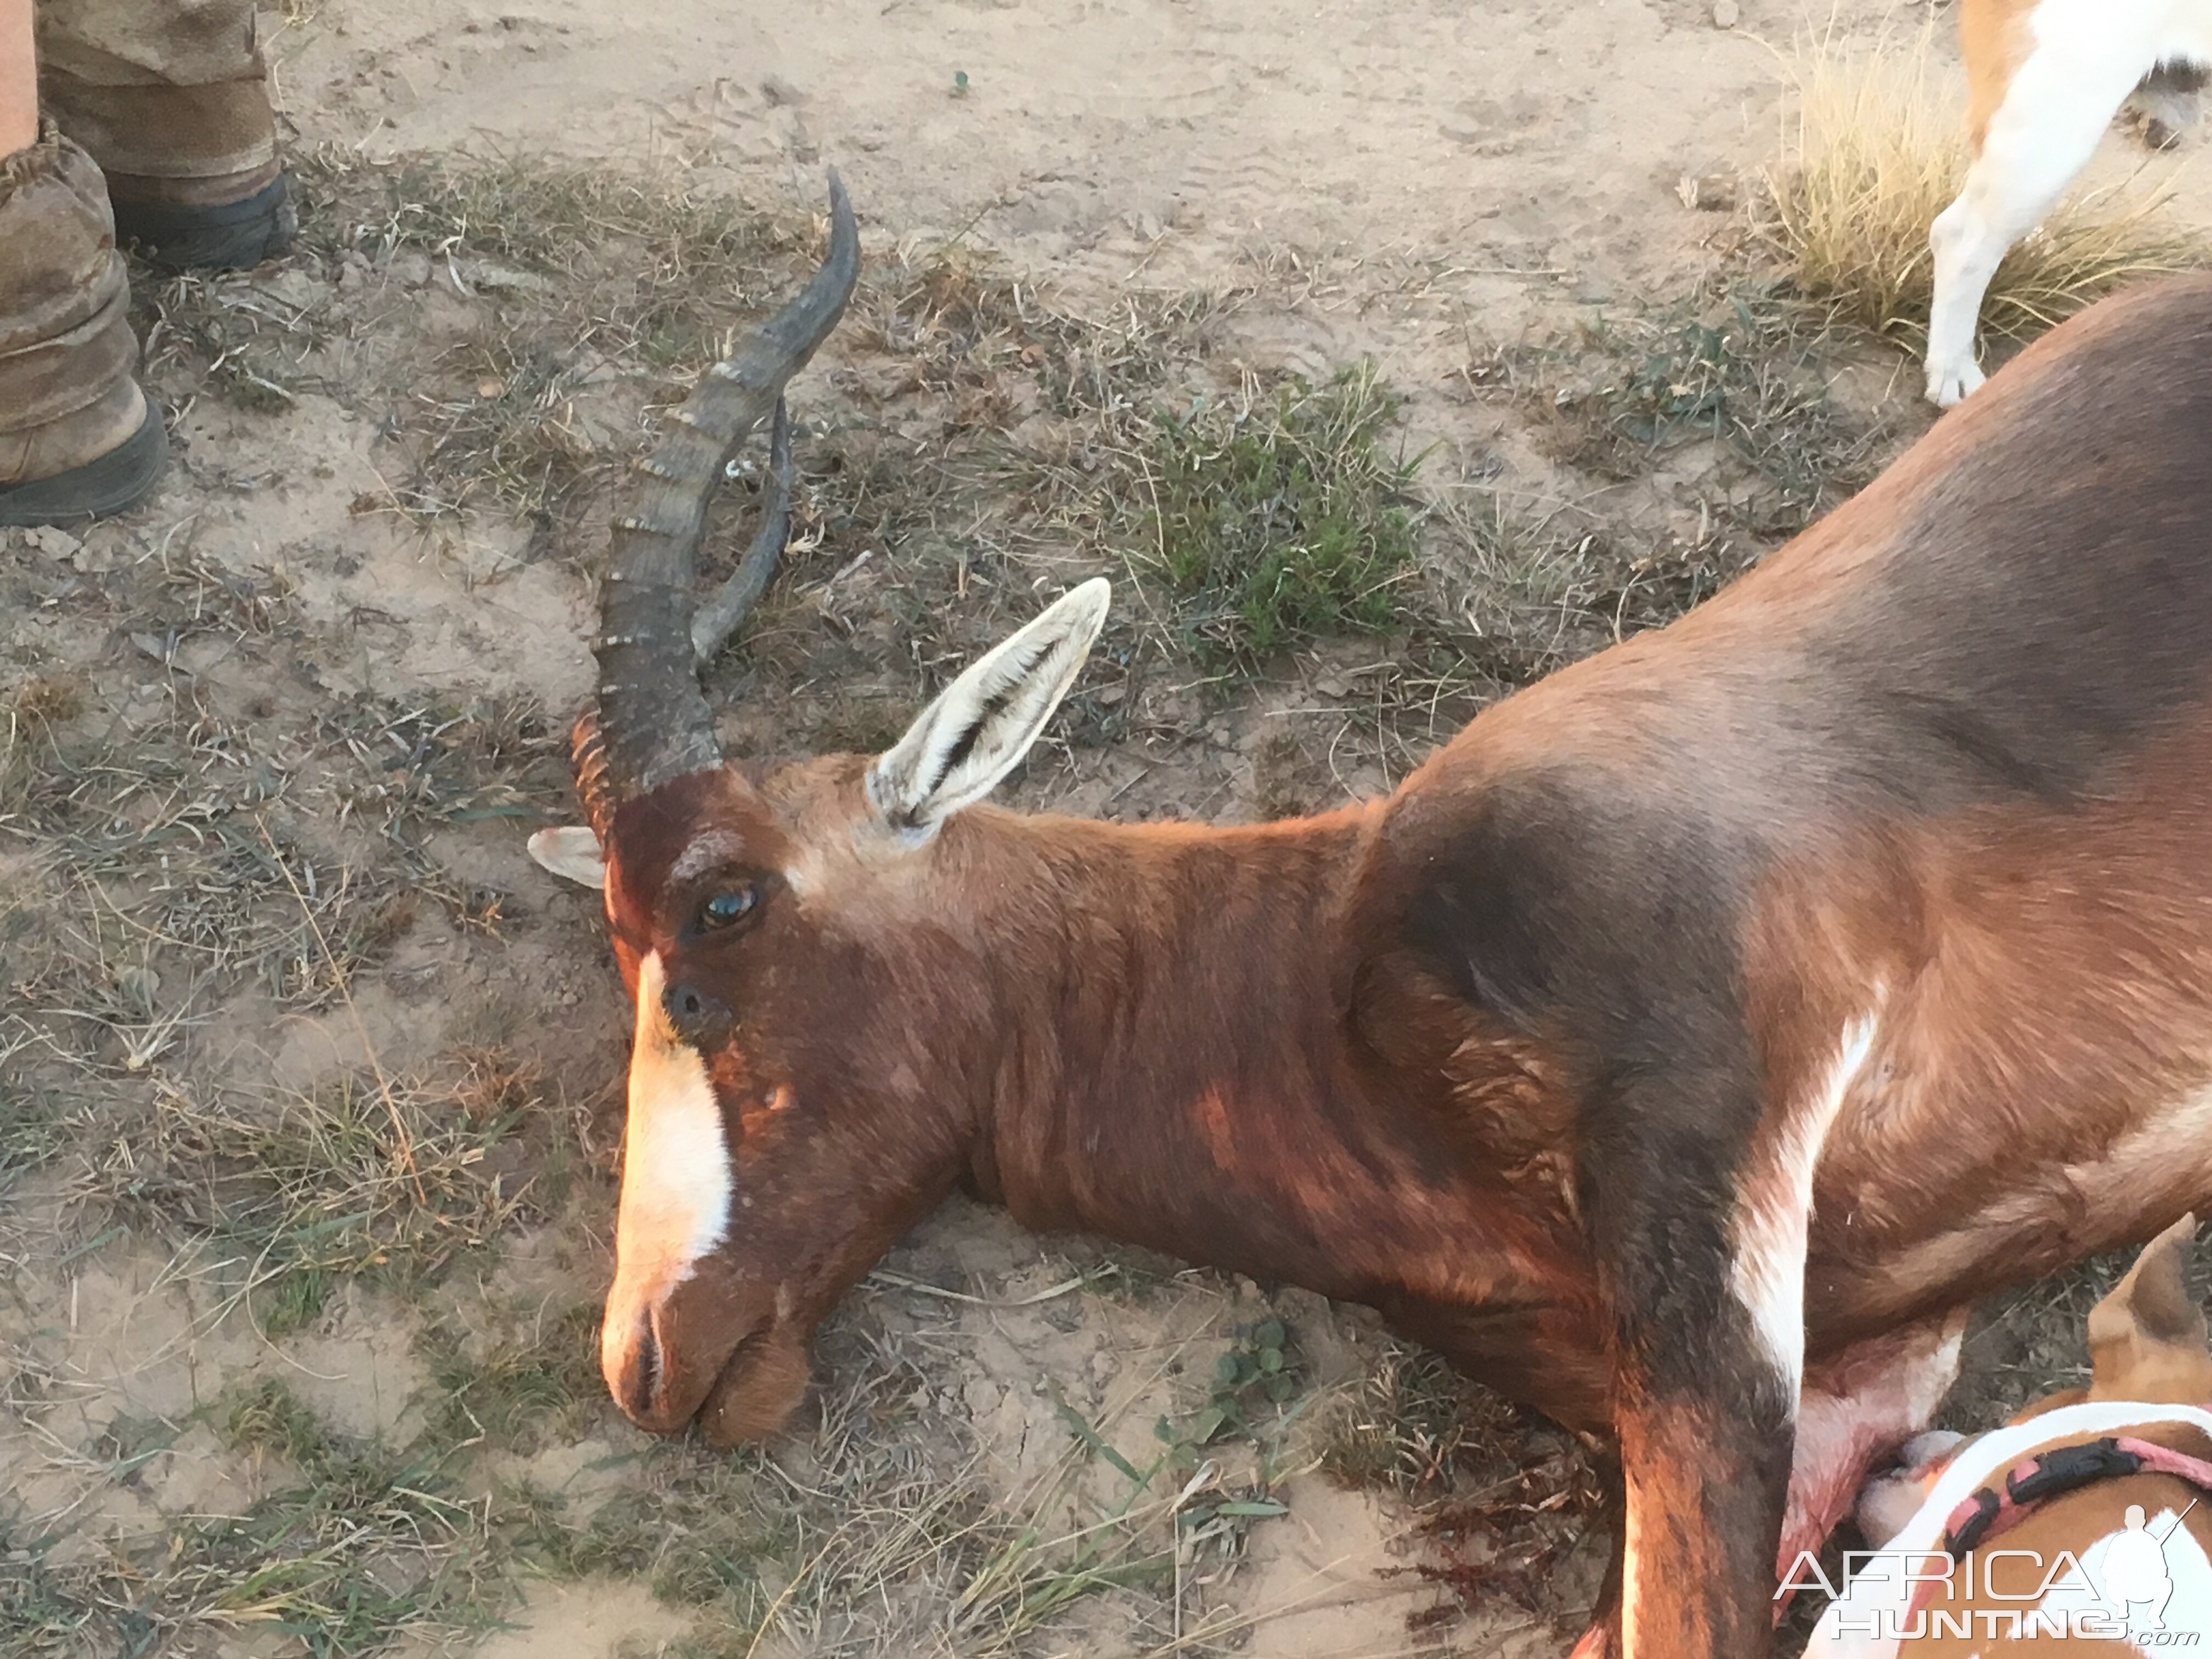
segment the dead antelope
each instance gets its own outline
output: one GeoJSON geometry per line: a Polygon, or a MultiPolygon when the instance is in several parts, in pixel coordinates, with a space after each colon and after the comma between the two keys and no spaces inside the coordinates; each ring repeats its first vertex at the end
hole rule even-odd
{"type": "Polygon", "coordinates": [[[1871,1461],[1924,1428],[1952,1376],[1972,1299],[2157,1231],[2212,1193],[2212,281],[2178,281],[2104,304],[2048,336],[1856,499],[1702,608],[1491,707],[1388,799],[1268,826],[1128,825],[1006,813],[982,803],[1046,726],[1103,620],[1106,583],[1079,585],[960,676],[881,757],[830,756],[768,771],[725,759],[694,673],[688,592],[702,514],[725,459],[830,327],[854,277],[856,232],[841,195],[824,270],[739,358],[702,380],[621,520],[607,585],[598,713],[579,726],[580,787],[592,825],[538,842],[547,862],[603,885],[617,957],[635,1006],[627,1152],[602,1359],[613,1395],[641,1425],[726,1442],[775,1430],[803,1394],[811,1331],[884,1250],[957,1185],[1039,1228],[1084,1230],[1370,1306],[1475,1376],[1575,1427],[1615,1436],[1626,1479],[1619,1590],[1583,1650],[1665,1659],[1764,1653],[1778,1562],[1844,1515],[1871,1461]]]}
{"type": "Polygon", "coordinates": [[[1930,234],[1934,285],[1926,363],[1928,397],[1948,408],[1984,383],[1973,349],[1978,316],[1988,285],[2006,252],[2043,219],[2088,160],[2115,112],[2131,99],[2141,109],[2146,137],[2159,148],[2169,145],[2197,118],[2196,98],[2212,58],[2212,0],[1962,0],[1960,28],[1970,89],[1971,167],[1960,196],[1935,222],[1930,234]]]}

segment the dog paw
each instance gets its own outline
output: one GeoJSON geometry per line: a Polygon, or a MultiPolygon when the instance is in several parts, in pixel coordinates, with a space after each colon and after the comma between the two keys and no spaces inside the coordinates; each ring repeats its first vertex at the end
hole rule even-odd
{"type": "Polygon", "coordinates": [[[1970,361],[1947,365],[1929,362],[1927,374],[1927,398],[1939,407],[1949,409],[1984,385],[1985,377],[1978,367],[1970,361]]]}

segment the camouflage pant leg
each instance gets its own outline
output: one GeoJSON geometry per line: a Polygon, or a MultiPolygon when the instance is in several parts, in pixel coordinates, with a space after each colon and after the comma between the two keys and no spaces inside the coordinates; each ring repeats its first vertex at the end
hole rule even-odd
{"type": "Polygon", "coordinates": [[[47,116],[94,156],[106,173],[151,180],[238,179],[241,174],[276,172],[276,131],[252,0],[37,0],[36,17],[41,101],[47,116]]]}

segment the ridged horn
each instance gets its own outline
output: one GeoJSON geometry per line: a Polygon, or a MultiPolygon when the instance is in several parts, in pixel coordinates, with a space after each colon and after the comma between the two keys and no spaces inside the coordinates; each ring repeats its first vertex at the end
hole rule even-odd
{"type": "Polygon", "coordinates": [[[696,557],[714,492],[735,451],[777,406],[786,384],[833,330],[854,291],[860,265],[857,228],[845,189],[834,170],[830,174],[831,226],[829,255],[805,290],[730,358],[712,367],[669,423],[652,455],[636,463],[635,480],[617,514],[602,598],[596,720],[591,732],[580,725],[575,748],[580,792],[604,842],[613,808],[620,801],[722,762],[711,712],[696,680],[691,623],[696,557]]]}
{"type": "Polygon", "coordinates": [[[605,848],[610,839],[616,799],[607,775],[605,743],[597,710],[587,711],[579,719],[572,732],[571,749],[572,774],[587,820],[602,849],[605,848]]]}

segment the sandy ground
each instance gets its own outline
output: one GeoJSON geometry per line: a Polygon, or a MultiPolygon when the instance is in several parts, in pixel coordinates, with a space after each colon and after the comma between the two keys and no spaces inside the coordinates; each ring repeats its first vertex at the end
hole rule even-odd
{"type": "MultiPolygon", "coordinates": [[[[521,1430],[485,1431],[471,1492],[552,1491],[573,1518],[644,1493],[677,1539],[718,1474],[658,1451],[588,1395],[588,1310],[605,1279],[624,1018],[589,897],[560,890],[522,856],[524,831],[565,804],[557,734],[588,691],[589,562],[538,555],[545,526],[491,507],[434,522],[360,507],[392,495],[395,462],[374,401],[348,392],[382,331],[465,341],[496,297],[417,254],[259,277],[225,292],[270,314],[371,319],[316,358],[325,379],[271,408],[200,396],[181,415],[179,472],[148,508],[86,538],[1,543],[0,689],[70,681],[67,744],[143,743],[183,757],[171,781],[117,796],[118,824],[194,824],[191,856],[281,794],[313,851],[259,865],[259,908],[211,922],[197,956],[78,914],[97,882],[1,835],[1,1051],[20,1066],[0,1110],[59,1124],[0,1192],[0,1611],[32,1652],[112,1651],[62,1630],[70,1585],[155,1583],[142,1540],[246,1513],[326,1469],[238,1427],[239,1392],[276,1377],[332,1433],[397,1447],[428,1431],[441,1388],[424,1333],[568,1329],[587,1389],[521,1430]],[[422,1285],[341,1283],[289,1331],[253,1311],[254,1261],[180,1234],[161,1172],[191,1162],[194,1118],[231,1094],[266,1103],[368,1077],[372,1106],[404,1085],[463,1101],[492,1054],[532,1109],[517,1210],[457,1151],[457,1236],[422,1285]],[[314,885],[377,858],[394,778],[442,778],[440,739],[408,711],[465,704],[497,777],[436,783],[459,805],[422,831],[405,870],[352,896],[314,885]],[[292,906],[295,955],[256,977],[226,953],[226,936],[292,906]],[[526,700],[538,723],[502,738],[483,699],[526,700]],[[333,935],[377,940],[342,975],[333,935]],[[435,902],[404,904],[393,883],[429,881],[435,902]]],[[[663,163],[788,215],[818,203],[825,164],[842,170],[878,268],[919,247],[971,246],[1094,317],[1152,291],[1239,289],[1224,349],[1246,372],[1321,374],[1368,356],[1406,395],[1408,442],[1435,447],[1431,477],[1502,477],[1536,500],[1565,488],[1540,415],[1483,393],[1477,370],[1516,344],[1685,292],[1741,240],[1735,215],[1686,207],[1680,179],[1748,178],[1775,155],[1786,55],[1814,20],[1778,3],[1674,0],[1480,5],[1346,0],[1267,9],[1231,0],[827,0],[806,6],[306,0],[266,19],[295,140],[367,162],[450,153],[663,163]]],[[[1388,1346],[1364,1316],[1067,1240],[1039,1241],[965,1203],[930,1222],[860,1290],[824,1343],[820,1419],[746,1475],[782,1492],[843,1491],[826,1552],[881,1494],[953,1493],[968,1520],[932,1536],[948,1563],[1008,1520],[1039,1526],[1174,1496],[1174,1473],[1132,1484],[1069,1432],[1070,1413],[1147,1472],[1242,1331],[1278,1317],[1295,1332],[1312,1419],[1368,1411],[1388,1346]]],[[[1280,1503],[1283,1514],[1226,1517],[1169,1573],[1084,1599],[1012,1643],[1027,1653],[1559,1656],[1595,1584],[1595,1545],[1545,1557],[1534,1607],[1422,1577],[1428,1508],[1314,1471],[1319,1441],[1293,1435],[1220,1453],[1206,1500],[1280,1503]]],[[[387,1629],[339,1650],[472,1650],[502,1659],[615,1659],[724,1638],[651,1551],[590,1558],[486,1595],[507,1627],[387,1629]]],[[[1253,816],[1267,809],[1262,719],[1309,697],[1363,647],[1243,700],[1164,762],[1133,737],[1033,769],[1018,799],[1078,810],[1253,816]]],[[[791,1577],[812,1534],[763,1547],[787,1580],[763,1651],[981,1651],[946,1622],[944,1592],[791,1577]]],[[[128,1652],[301,1652],[276,1599],[212,1590],[128,1652]]],[[[1696,452],[1579,500],[1638,536],[1690,535],[1713,459],[1696,452]]],[[[1304,805],[1387,787],[1408,750],[1329,738],[1291,769],[1304,805]]],[[[906,548],[884,542],[878,562],[821,603],[898,659],[890,599],[906,548]]],[[[1892,447],[1923,424],[1893,355],[1839,368],[1892,447]]],[[[860,409],[871,369],[848,340],[812,379],[823,408],[860,409]]],[[[1850,4],[1835,27],[1916,27],[1925,9],[1850,4]]],[[[2055,1291],[2043,1302],[2062,1346],[2086,1302],[2055,1291]]],[[[1521,1425],[1528,1469],[1566,1454],[1521,1425]]],[[[771,740],[781,711],[752,709],[742,728],[771,740]]],[[[161,882],[134,865],[122,885],[142,897],[161,882]]],[[[2138,163],[2116,136],[2102,173],[2138,163]]],[[[1170,698],[1162,721],[1214,719],[1170,698]]]]}

